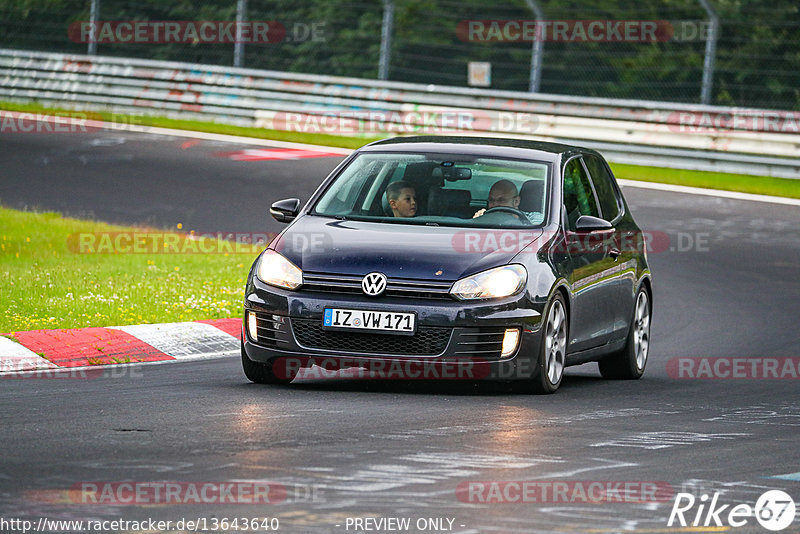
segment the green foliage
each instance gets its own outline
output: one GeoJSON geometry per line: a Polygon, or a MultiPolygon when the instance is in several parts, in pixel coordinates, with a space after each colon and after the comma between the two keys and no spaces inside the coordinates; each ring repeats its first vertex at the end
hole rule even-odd
{"type": "Polygon", "coordinates": [[[611,163],[616,178],[703,188],[793,198],[800,198],[800,180],[794,179],[698,171],[690,170],[650,167],[611,163]]]}
{"type": "MultiPolygon", "coordinates": [[[[469,61],[491,61],[493,89],[527,91],[532,45],[528,42],[468,42],[457,35],[458,24],[469,20],[534,19],[526,0],[394,0],[395,10],[390,80],[464,86],[469,61]]],[[[612,42],[545,42],[541,92],[619,98],[635,98],[693,103],[699,100],[705,49],[704,37],[700,32],[691,40],[674,39],[652,43],[612,42]]],[[[721,19],[713,89],[714,104],[800,110],[800,4],[795,0],[711,0],[721,19]]],[[[370,78],[377,77],[384,3],[374,0],[248,0],[248,20],[279,21],[293,38],[295,28],[317,24],[322,30],[323,40],[293,39],[276,44],[248,44],[245,48],[245,66],[262,69],[370,78]]],[[[68,40],[66,28],[72,22],[88,19],[89,0],[7,0],[0,3],[0,33],[5,47],[64,52],[85,52],[86,45],[68,40]]],[[[707,17],[698,0],[663,0],[657,3],[634,0],[538,0],[548,20],[641,20],[666,21],[678,30],[685,23],[702,25],[707,17]]],[[[235,20],[236,0],[140,0],[101,0],[100,20],[235,20]]],[[[233,64],[232,44],[99,44],[100,54],[226,65],[233,64]]]]}

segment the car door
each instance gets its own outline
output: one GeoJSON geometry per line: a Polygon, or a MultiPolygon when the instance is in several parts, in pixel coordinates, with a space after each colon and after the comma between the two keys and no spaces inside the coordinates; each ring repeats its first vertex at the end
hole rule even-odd
{"type": "Polygon", "coordinates": [[[619,190],[615,185],[610,169],[603,158],[594,154],[584,154],[583,158],[596,194],[602,218],[612,224],[616,238],[614,248],[617,255],[616,259],[617,271],[615,278],[615,288],[617,303],[615,310],[615,322],[612,334],[614,340],[622,338],[626,335],[628,326],[630,322],[630,312],[634,306],[636,277],[636,249],[623,245],[627,240],[623,237],[631,232],[637,233],[638,228],[625,226],[624,216],[624,207],[619,190]]]}
{"type": "Polygon", "coordinates": [[[578,218],[583,215],[601,217],[601,212],[596,193],[581,156],[575,156],[565,163],[563,173],[563,221],[571,267],[571,283],[573,291],[573,304],[570,309],[570,352],[581,351],[605,344],[611,339],[615,326],[619,304],[618,267],[613,240],[613,230],[578,231],[576,225],[578,218]]]}

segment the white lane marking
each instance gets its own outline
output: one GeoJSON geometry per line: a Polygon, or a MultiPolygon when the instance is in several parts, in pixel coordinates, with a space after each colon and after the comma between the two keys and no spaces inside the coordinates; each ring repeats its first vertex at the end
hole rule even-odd
{"type": "Polygon", "coordinates": [[[24,346],[3,336],[0,336],[0,372],[13,372],[30,371],[38,369],[49,369],[58,367],[42,357],[24,346]]]}
{"type": "Polygon", "coordinates": [[[739,200],[772,203],[795,206],[800,206],[800,199],[789,198],[738,192],[674,185],[631,180],[618,179],[617,182],[624,187],[632,187],[687,194],[709,196],[739,200]]]}
{"type": "Polygon", "coordinates": [[[179,137],[184,137],[215,141],[282,148],[310,149],[336,153],[345,156],[350,154],[354,150],[343,148],[326,146],[273,140],[223,134],[145,126],[112,123],[88,120],[85,124],[89,127],[95,128],[174,136],[179,137]]]}
{"type": "Polygon", "coordinates": [[[133,325],[117,327],[111,327],[125,332],[152,346],[162,352],[177,359],[210,359],[226,356],[230,353],[238,352],[240,348],[238,339],[209,324],[190,322],[185,323],[174,323],[133,325]]]}
{"type": "Polygon", "coordinates": [[[714,440],[734,440],[738,438],[750,436],[752,434],[746,433],[725,433],[709,434],[690,432],[645,432],[634,435],[625,437],[619,439],[591,444],[590,447],[629,447],[653,450],[667,448],[680,445],[693,445],[697,443],[708,442],[714,440]]]}
{"type": "Polygon", "coordinates": [[[333,156],[337,155],[330,152],[311,150],[287,149],[283,148],[277,149],[246,149],[227,154],[226,158],[236,161],[257,161],[280,160],[293,160],[333,156]]]}
{"type": "Polygon", "coordinates": [[[724,412],[717,416],[703,419],[703,421],[733,423],[738,425],[745,424],[780,425],[781,426],[800,426],[800,407],[795,405],[772,408],[767,406],[755,406],[735,409],[731,411],[724,412]]]}

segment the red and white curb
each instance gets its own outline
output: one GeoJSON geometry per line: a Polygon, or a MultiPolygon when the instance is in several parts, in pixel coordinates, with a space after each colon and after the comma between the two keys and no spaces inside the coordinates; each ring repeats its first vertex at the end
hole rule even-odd
{"type": "Polygon", "coordinates": [[[4,336],[0,336],[0,372],[15,370],[27,370],[48,369],[57,368],[57,366],[22,345],[11,340],[4,336]]]}
{"type": "Polygon", "coordinates": [[[105,366],[181,360],[197,360],[238,356],[240,349],[241,320],[235,318],[190,322],[72,329],[21,331],[0,336],[0,374],[63,369],[94,368],[105,366]]]}

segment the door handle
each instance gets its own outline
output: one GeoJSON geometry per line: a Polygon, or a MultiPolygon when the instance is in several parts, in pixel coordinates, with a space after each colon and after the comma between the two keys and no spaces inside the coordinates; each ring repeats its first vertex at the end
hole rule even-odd
{"type": "Polygon", "coordinates": [[[615,262],[621,253],[620,250],[614,248],[610,248],[612,249],[609,249],[608,254],[615,262]]]}

